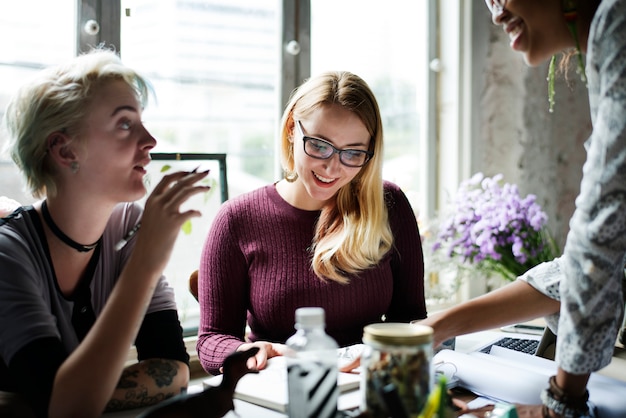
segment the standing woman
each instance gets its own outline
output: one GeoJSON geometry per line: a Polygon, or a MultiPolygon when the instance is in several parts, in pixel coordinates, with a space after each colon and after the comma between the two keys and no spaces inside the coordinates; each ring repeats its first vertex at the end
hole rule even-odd
{"type": "Polygon", "coordinates": [[[21,394],[38,416],[65,417],[97,417],[105,411],[149,405],[181,392],[189,380],[188,357],[183,342],[172,290],[165,281],[162,274],[181,226],[186,220],[199,215],[194,209],[180,213],[179,206],[194,194],[205,191],[206,187],[195,185],[206,173],[175,173],[165,177],[156,187],[146,202],[144,211],[134,202],[145,195],[144,177],[155,140],[143,126],[141,116],[148,94],[146,81],[122,63],[114,52],[100,49],[78,57],[64,65],[44,70],[30,83],[21,88],[8,106],[5,117],[11,155],[23,173],[33,194],[44,199],[32,206],[21,207],[0,222],[0,390],[21,394]],[[135,342],[137,347],[139,362],[125,369],[129,349],[135,342]],[[141,228],[135,235],[130,233],[141,220],[141,228]],[[120,250],[118,245],[126,237],[131,238],[120,250]]]}
{"type": "Polygon", "coordinates": [[[379,107],[368,85],[359,77],[348,72],[328,72],[308,80],[294,92],[281,120],[282,157],[285,179],[226,202],[214,220],[204,246],[199,272],[199,295],[201,319],[197,349],[203,366],[210,373],[219,372],[225,358],[231,352],[257,346],[261,349],[249,363],[251,367],[264,368],[267,358],[284,353],[284,342],[294,331],[294,312],[298,307],[319,306],[326,310],[326,330],[342,346],[361,342],[363,327],[371,323],[385,321],[407,322],[425,317],[422,247],[416,218],[404,194],[397,186],[382,179],[383,133],[379,107]],[[246,323],[250,328],[250,334],[245,338],[246,323]]]}
{"type": "Polygon", "coordinates": [[[549,388],[542,395],[543,407],[535,407],[536,416],[565,417],[589,417],[586,405],[586,386],[590,373],[608,365],[611,360],[617,333],[623,317],[624,303],[621,290],[626,249],[626,0],[486,0],[495,24],[501,25],[509,35],[511,48],[522,53],[528,65],[537,65],[560,51],[573,49],[581,74],[588,84],[593,131],[586,144],[587,156],[580,190],[561,262],[562,278],[559,282],[535,282],[534,286],[547,295],[560,294],[560,317],[558,323],[557,358],[559,367],[556,376],[550,379],[549,388]],[[583,53],[587,55],[584,66],[583,53]]]}

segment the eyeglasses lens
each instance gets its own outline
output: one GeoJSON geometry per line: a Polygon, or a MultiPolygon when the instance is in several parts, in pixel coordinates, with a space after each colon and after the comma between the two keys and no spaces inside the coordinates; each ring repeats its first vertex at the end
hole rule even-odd
{"type": "Polygon", "coordinates": [[[331,144],[323,140],[311,137],[305,135],[299,120],[296,122],[296,126],[303,140],[305,153],[311,157],[319,159],[328,159],[332,157],[334,153],[338,153],[341,163],[350,167],[360,167],[366,164],[371,157],[372,154],[366,151],[358,150],[341,150],[336,148],[331,144]]]}
{"type": "Polygon", "coordinates": [[[338,153],[340,160],[344,165],[352,167],[362,167],[368,160],[369,156],[367,152],[359,150],[339,150],[333,147],[332,145],[321,140],[304,136],[304,149],[306,154],[312,157],[320,159],[326,159],[331,158],[334,153],[338,153]]]}

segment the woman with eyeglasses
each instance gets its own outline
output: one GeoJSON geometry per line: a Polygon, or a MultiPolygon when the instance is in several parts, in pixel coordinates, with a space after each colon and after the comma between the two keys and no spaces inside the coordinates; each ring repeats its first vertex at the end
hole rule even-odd
{"type": "Polygon", "coordinates": [[[362,79],[348,72],[329,72],[310,79],[294,91],[281,120],[282,159],[285,179],[226,202],[214,220],[203,250],[199,272],[199,296],[201,315],[197,348],[202,365],[209,373],[218,373],[228,353],[258,345],[260,350],[250,363],[251,367],[263,369],[268,358],[285,353],[283,343],[294,333],[294,312],[298,307],[319,306],[326,311],[326,330],[342,346],[360,343],[364,325],[384,321],[406,322],[426,316],[423,283],[423,255],[416,217],[404,194],[397,186],[382,179],[383,133],[380,112],[372,91],[362,79]],[[251,330],[245,335],[246,322],[251,330]]]}
{"type": "MultiPolygon", "coordinates": [[[[587,158],[583,171],[583,177],[563,255],[552,262],[539,265],[508,286],[429,318],[421,323],[434,327],[436,344],[456,335],[544,316],[552,331],[558,331],[557,344],[558,372],[547,383],[541,397],[543,405],[518,407],[518,415],[526,417],[589,417],[594,412],[588,409],[586,386],[591,373],[610,364],[624,311],[623,287],[626,246],[626,0],[486,0],[494,23],[501,26],[509,36],[511,49],[521,52],[529,65],[538,65],[563,50],[567,57],[574,56],[582,80],[587,83],[593,131],[586,144],[587,158]]],[[[554,62],[551,64],[549,80],[553,77],[554,62]]],[[[555,102],[550,92],[551,105],[555,102]]]]}

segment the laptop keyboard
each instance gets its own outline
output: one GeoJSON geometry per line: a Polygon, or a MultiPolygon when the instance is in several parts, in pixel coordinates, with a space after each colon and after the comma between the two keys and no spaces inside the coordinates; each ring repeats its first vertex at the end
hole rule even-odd
{"type": "Polygon", "coordinates": [[[493,345],[499,346],[505,348],[524,353],[534,355],[536,352],[539,344],[539,340],[505,337],[486,347],[479,351],[489,354],[493,345]]]}

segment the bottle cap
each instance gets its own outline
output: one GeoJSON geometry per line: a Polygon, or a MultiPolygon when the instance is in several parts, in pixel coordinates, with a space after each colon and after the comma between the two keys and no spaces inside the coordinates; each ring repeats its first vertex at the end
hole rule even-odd
{"type": "Polygon", "coordinates": [[[323,308],[319,307],[304,307],[296,309],[295,316],[296,326],[306,327],[315,326],[325,326],[325,312],[323,308]]]}
{"type": "Polygon", "coordinates": [[[415,345],[419,345],[432,342],[433,336],[433,329],[428,326],[420,324],[398,323],[380,323],[364,326],[363,343],[374,343],[394,345],[405,345],[410,346],[415,345]]]}

